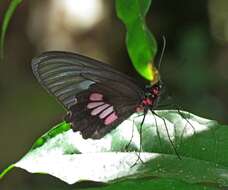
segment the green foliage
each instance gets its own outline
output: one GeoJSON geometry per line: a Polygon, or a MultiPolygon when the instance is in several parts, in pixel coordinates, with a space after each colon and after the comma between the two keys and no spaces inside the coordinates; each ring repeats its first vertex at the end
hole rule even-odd
{"type": "Polygon", "coordinates": [[[15,167],[13,163],[12,165],[8,166],[5,170],[0,173],[0,178],[1,180],[4,176],[6,174],[15,167]]]}
{"type": "Polygon", "coordinates": [[[118,16],[122,21],[125,25],[127,30],[126,43],[128,52],[134,66],[137,71],[145,78],[151,81],[156,80],[156,70],[154,66],[153,67],[154,58],[156,54],[157,50],[157,46],[156,41],[154,37],[146,25],[145,18],[151,4],[151,0],[116,0],[116,11],[118,16]]]}
{"type": "Polygon", "coordinates": [[[140,179],[134,180],[136,179],[131,179],[117,183],[101,188],[102,187],[96,188],[90,188],[86,190],[111,190],[122,189],[141,190],[167,190],[171,189],[176,190],[180,189],[181,190],[217,190],[220,188],[213,187],[209,187],[205,185],[191,184],[186,183],[182,181],[170,179],[161,179],[156,178],[152,179],[140,179]]]}
{"type": "MultiPolygon", "coordinates": [[[[216,122],[200,118],[189,113],[183,113],[184,118],[176,111],[169,110],[157,112],[160,117],[164,118],[173,142],[177,150],[181,157],[181,160],[176,156],[167,135],[164,123],[162,119],[156,116],[148,115],[143,127],[142,151],[140,156],[145,163],[143,164],[139,161],[133,168],[132,166],[138,158],[135,151],[139,151],[139,130],[142,117],[131,118],[122,123],[117,129],[102,139],[98,140],[83,140],[78,133],[73,133],[69,125],[64,122],[61,123],[46,133],[36,141],[29,152],[19,161],[15,164],[11,165],[0,174],[0,179],[13,168],[18,167],[25,169],[32,173],[46,173],[57,177],[71,184],[81,180],[88,180],[101,181],[109,184],[99,189],[167,189],[177,189],[210,190],[224,188],[228,188],[228,142],[227,138],[228,134],[228,126],[221,125],[216,122]],[[125,145],[129,143],[129,139],[132,133],[132,127],[134,127],[134,137],[128,150],[126,153],[125,145]],[[94,161],[94,167],[101,166],[105,170],[93,170],[89,166],[94,161]]],[[[157,51],[157,47],[156,42],[146,25],[145,18],[151,4],[151,0],[116,0],[116,9],[118,16],[126,26],[127,32],[126,44],[131,59],[136,70],[145,78],[152,81],[156,78],[153,72],[153,61],[157,51]]],[[[3,49],[6,32],[11,18],[16,8],[23,0],[12,0],[9,7],[4,15],[4,19],[2,23],[0,40],[1,56],[3,56],[3,49]]],[[[189,51],[185,51],[187,57],[189,51]]]]}
{"type": "Polygon", "coordinates": [[[9,24],[10,21],[15,11],[18,6],[22,1],[23,0],[11,0],[11,1],[8,8],[5,13],[4,16],[2,23],[1,29],[0,40],[0,57],[1,61],[3,60],[4,50],[4,44],[6,32],[8,28],[9,24]]]}
{"type": "Polygon", "coordinates": [[[63,122],[54,127],[49,131],[42,136],[38,139],[37,140],[33,145],[31,149],[35,149],[43,145],[47,141],[52,138],[59,134],[69,130],[70,129],[70,125],[65,122],[63,122]]]}
{"type": "Polygon", "coordinates": [[[98,140],[84,139],[79,134],[69,130],[69,126],[64,122],[58,125],[36,141],[32,148],[21,160],[13,165],[33,173],[37,173],[50,174],[70,184],[83,180],[87,180],[98,181],[108,183],[103,189],[113,189],[117,188],[128,187],[145,189],[151,185],[155,189],[167,189],[170,185],[175,189],[216,189],[220,187],[228,187],[228,153],[227,149],[228,143],[228,130],[227,126],[221,125],[214,121],[208,120],[194,115],[187,112],[180,112],[173,110],[164,110],[155,112],[160,116],[156,116],[151,113],[147,114],[142,130],[142,149],[140,156],[144,163],[138,160],[137,164],[133,167],[138,158],[136,152],[140,151],[140,125],[143,116],[135,114],[121,124],[114,130],[103,138],[98,140]],[[169,134],[182,160],[180,160],[175,153],[168,137],[169,134]],[[130,145],[126,151],[126,146],[134,134],[130,145]],[[138,180],[129,180],[129,178],[134,178],[138,180]],[[41,138],[43,143],[38,143],[41,138]]]}

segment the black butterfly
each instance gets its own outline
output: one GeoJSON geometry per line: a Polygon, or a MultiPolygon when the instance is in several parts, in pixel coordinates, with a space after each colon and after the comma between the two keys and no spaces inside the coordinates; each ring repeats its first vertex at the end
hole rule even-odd
{"type": "Polygon", "coordinates": [[[122,73],[114,69],[108,65],[87,57],[73,53],[65,52],[57,52],[46,52],[32,60],[32,65],[33,73],[44,88],[51,94],[55,96],[58,100],[68,111],[65,120],[71,124],[73,131],[80,131],[83,137],[86,138],[100,139],[109,132],[114,129],[134,112],[142,112],[146,114],[148,110],[153,110],[159,99],[160,92],[162,87],[160,81],[153,85],[147,86],[143,89],[136,84],[133,79],[122,73]]]}

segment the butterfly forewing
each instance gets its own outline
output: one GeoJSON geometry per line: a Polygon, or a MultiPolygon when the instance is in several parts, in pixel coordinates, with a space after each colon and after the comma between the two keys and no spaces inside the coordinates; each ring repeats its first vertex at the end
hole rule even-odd
{"type": "Polygon", "coordinates": [[[131,78],[117,71],[108,65],[84,56],[72,53],[64,52],[47,52],[32,60],[32,67],[34,74],[43,87],[51,94],[55,96],[58,100],[66,109],[70,111],[66,118],[66,120],[72,123],[72,127],[74,131],[81,131],[84,138],[100,138],[110,131],[125,119],[133,113],[140,102],[143,92],[133,81],[131,78]],[[91,108],[92,102],[95,107],[91,108]]]}

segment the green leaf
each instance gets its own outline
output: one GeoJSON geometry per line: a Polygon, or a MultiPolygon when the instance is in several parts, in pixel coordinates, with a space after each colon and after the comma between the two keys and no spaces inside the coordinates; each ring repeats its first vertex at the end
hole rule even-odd
{"type": "Polygon", "coordinates": [[[131,59],[136,70],[145,78],[151,81],[156,81],[158,76],[157,75],[158,73],[156,69],[153,64],[154,60],[157,50],[157,46],[155,38],[149,30],[147,26],[145,21],[145,17],[149,9],[152,0],[116,0],[116,9],[117,15],[122,21],[125,25],[127,30],[126,43],[128,52],[131,59]]]}
{"type": "Polygon", "coordinates": [[[32,150],[37,148],[41,146],[46,143],[49,139],[53,138],[59,134],[63,133],[64,132],[69,130],[70,129],[70,125],[65,122],[63,122],[59,124],[46,133],[38,139],[36,141],[33,145],[31,149],[32,150]]]}
{"type": "MultiPolygon", "coordinates": [[[[32,173],[43,173],[52,175],[70,184],[85,180],[97,181],[111,184],[110,187],[114,186],[119,187],[129,184],[136,185],[133,181],[129,181],[131,178],[144,179],[144,182],[150,184],[156,184],[157,189],[164,189],[171,182],[173,189],[191,189],[215,189],[219,187],[228,187],[228,126],[221,125],[214,121],[205,119],[186,112],[179,112],[175,110],[156,111],[158,116],[151,113],[147,113],[142,129],[142,148],[139,161],[140,142],[140,126],[143,116],[134,114],[117,127],[117,128],[103,138],[98,140],[89,139],[85,140],[78,132],[73,132],[65,122],[58,125],[36,141],[31,150],[13,166],[24,169],[32,173]],[[181,159],[177,157],[171,144],[170,138],[174,144],[181,159]],[[124,179],[128,179],[127,182],[120,182],[124,179]],[[126,145],[130,143],[126,152],[126,145]]],[[[105,188],[109,189],[109,185],[105,188]]]]}
{"type": "Polygon", "coordinates": [[[160,179],[156,178],[152,179],[145,178],[141,179],[131,179],[112,184],[108,186],[96,188],[90,188],[86,190],[97,190],[101,190],[99,189],[106,190],[127,189],[136,190],[167,190],[171,189],[176,190],[180,189],[181,190],[218,190],[218,188],[213,187],[209,187],[205,185],[191,184],[186,183],[181,181],[170,179],[160,179]]]}
{"type": "Polygon", "coordinates": [[[11,0],[11,1],[8,8],[5,13],[4,16],[1,28],[0,41],[0,57],[1,61],[3,60],[4,50],[4,44],[6,32],[8,28],[9,23],[15,11],[18,6],[22,1],[23,0],[11,0]]]}

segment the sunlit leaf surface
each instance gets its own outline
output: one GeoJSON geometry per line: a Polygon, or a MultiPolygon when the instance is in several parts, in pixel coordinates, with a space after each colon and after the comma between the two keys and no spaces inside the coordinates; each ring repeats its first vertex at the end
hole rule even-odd
{"type": "MultiPolygon", "coordinates": [[[[218,187],[228,187],[228,130],[227,126],[220,125],[215,121],[205,119],[186,112],[179,112],[175,110],[156,111],[159,116],[149,113],[147,115],[142,130],[142,150],[139,156],[140,144],[140,126],[143,116],[134,114],[117,127],[117,128],[100,140],[83,139],[80,134],[72,131],[66,123],[61,123],[37,140],[30,151],[19,161],[14,165],[33,173],[43,173],[52,175],[70,184],[85,180],[97,181],[111,184],[111,186],[115,186],[127,184],[120,181],[131,178],[145,179],[145,183],[156,184],[157,187],[165,187],[166,183],[172,183],[178,189],[183,189],[183,186],[194,189],[215,189],[209,186],[218,187]],[[171,145],[170,139],[173,142],[181,159],[178,158],[171,145]],[[126,151],[126,146],[131,143],[126,151]]],[[[135,184],[132,180],[128,182],[135,184]]]]}

